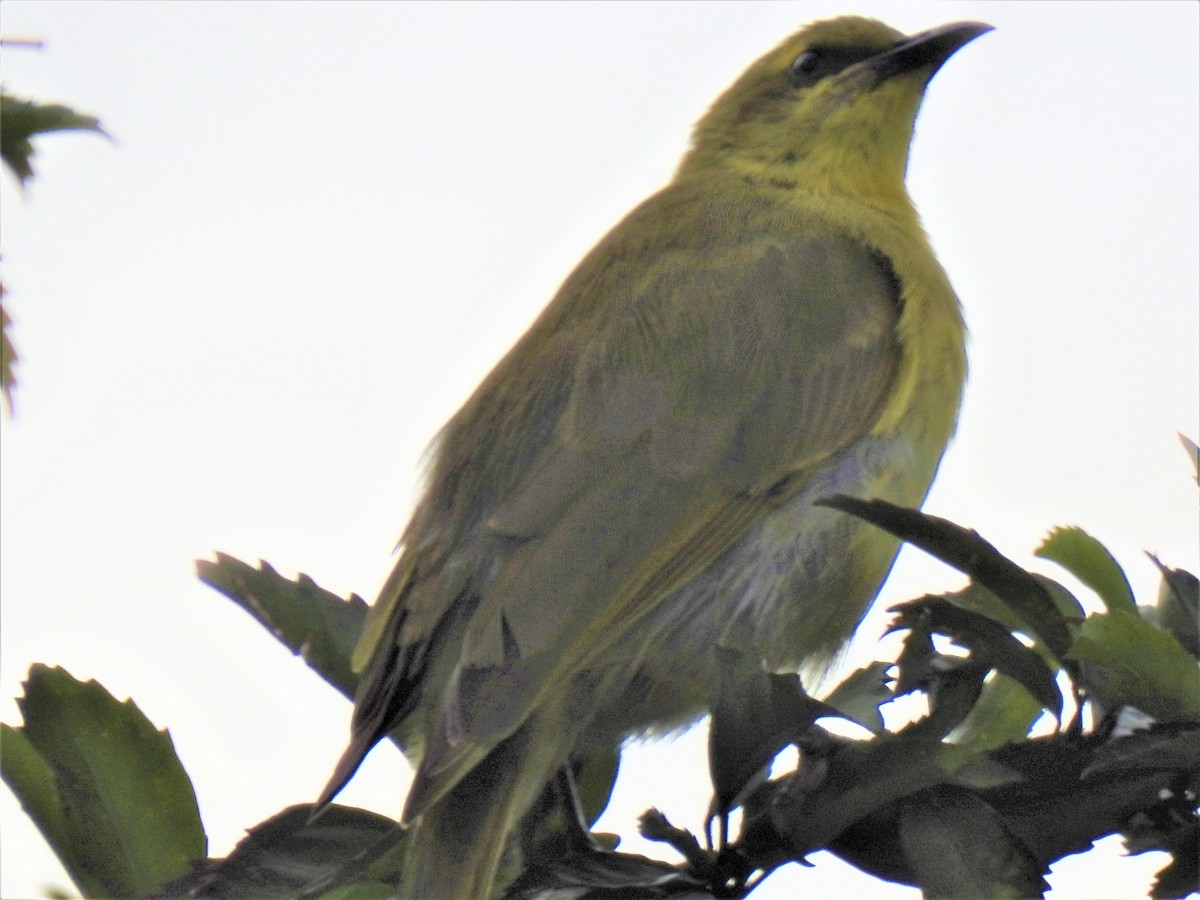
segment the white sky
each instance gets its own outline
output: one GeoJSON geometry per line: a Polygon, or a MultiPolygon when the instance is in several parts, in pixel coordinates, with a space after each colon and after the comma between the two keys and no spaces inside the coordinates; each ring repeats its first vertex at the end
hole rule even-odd
{"type": "MultiPolygon", "coordinates": [[[[374,596],[411,503],[423,446],[548,299],[577,260],[625,211],[668,179],[695,118],[748,63],[804,22],[849,11],[877,15],[907,32],[968,18],[998,26],[958,54],[934,80],[918,127],[909,185],[968,314],[972,371],[959,433],[926,508],[975,528],[1023,564],[1050,525],[1080,523],[1111,547],[1144,599],[1158,587],[1143,548],[1195,570],[1198,538],[1195,486],[1174,432],[1200,433],[1198,418],[1198,18],[1196,3],[760,3],[582,4],[57,3],[4,0],[0,23],[6,35],[45,37],[47,51],[3,50],[3,77],[10,91],[99,115],[118,144],[79,134],[40,139],[37,180],[25,200],[4,175],[3,272],[21,358],[17,418],[2,427],[3,624],[0,718],[14,723],[21,679],[33,661],[57,664],[134,700],[158,726],[167,726],[196,786],[213,854],[224,855],[246,827],[318,792],[344,742],[350,707],[246,615],[193,578],[192,560],[218,550],[311,576],[331,591],[374,596]]],[[[698,828],[707,796],[701,734],[638,751],[607,828],[628,832],[642,807],[660,804],[678,824],[698,828]]],[[[3,898],[27,897],[66,879],[11,795],[0,790],[3,898]]],[[[1056,897],[1140,896],[1160,859],[1120,860],[1115,848],[1062,864],[1051,877],[1056,897]]],[[[816,869],[789,868],[755,896],[914,896],[823,858],[816,869]]],[[[341,800],[396,815],[403,795],[402,761],[391,748],[376,752],[341,800]]],[[[906,552],[883,602],[958,586],[961,578],[918,554],[906,552]]],[[[885,618],[875,615],[861,644],[868,654],[885,618]]]]}

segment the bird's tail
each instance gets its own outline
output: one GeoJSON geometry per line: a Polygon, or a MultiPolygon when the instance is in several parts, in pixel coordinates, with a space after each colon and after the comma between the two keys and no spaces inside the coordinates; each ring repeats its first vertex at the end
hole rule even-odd
{"type": "Polygon", "coordinates": [[[413,823],[399,895],[406,900],[446,897],[463,898],[489,898],[495,888],[504,852],[522,816],[564,762],[571,745],[561,740],[571,728],[548,732],[538,727],[540,717],[535,717],[498,745],[451,788],[418,813],[413,823]]]}
{"type": "MultiPolygon", "coordinates": [[[[400,646],[399,635],[405,623],[405,614],[401,609],[389,619],[382,630],[374,638],[373,650],[360,680],[351,727],[351,738],[330,779],[313,806],[309,821],[319,816],[352,777],[375,744],[405,720],[415,709],[420,693],[417,686],[423,673],[428,643],[400,646]]],[[[398,588],[385,590],[381,597],[392,597],[396,591],[403,591],[406,581],[398,588]]],[[[398,567],[406,579],[409,570],[398,567]]],[[[408,744],[403,744],[401,748],[408,752],[408,744]]]]}
{"type": "Polygon", "coordinates": [[[310,816],[310,822],[318,817],[328,806],[355,773],[368,753],[379,739],[376,735],[368,732],[358,732],[353,735],[350,743],[337,764],[333,774],[313,806],[310,816]]]}

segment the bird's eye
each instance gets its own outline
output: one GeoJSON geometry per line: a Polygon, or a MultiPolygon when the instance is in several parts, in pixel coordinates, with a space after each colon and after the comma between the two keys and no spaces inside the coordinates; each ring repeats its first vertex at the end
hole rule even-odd
{"type": "Polygon", "coordinates": [[[810,49],[799,54],[794,60],[791,66],[791,75],[798,84],[811,83],[820,77],[820,73],[822,68],[823,56],[818,50],[810,49]]]}

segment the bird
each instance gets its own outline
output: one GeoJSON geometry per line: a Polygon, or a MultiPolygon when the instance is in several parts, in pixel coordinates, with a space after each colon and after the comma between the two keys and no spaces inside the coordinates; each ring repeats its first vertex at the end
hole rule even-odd
{"type": "Polygon", "coordinates": [[[352,662],[361,674],[348,747],[314,808],[326,807],[379,739],[394,734],[417,769],[400,820],[409,830],[401,897],[487,897],[496,889],[501,855],[524,814],[570,759],[631,736],[654,736],[681,729],[705,715],[719,689],[718,653],[733,653],[768,672],[819,670],[837,657],[877,594],[899,550],[895,538],[814,501],[837,492],[920,506],[955,429],[966,377],[966,331],[960,303],[932,249],[904,182],[915,120],[930,79],[953,54],[991,26],[964,21],[908,36],[874,19],[846,16],[808,24],[751,65],[702,115],[672,180],[615,225],[565,280],[550,303],[435,438],[422,493],[402,537],[395,566],[370,611],[352,662]]]}

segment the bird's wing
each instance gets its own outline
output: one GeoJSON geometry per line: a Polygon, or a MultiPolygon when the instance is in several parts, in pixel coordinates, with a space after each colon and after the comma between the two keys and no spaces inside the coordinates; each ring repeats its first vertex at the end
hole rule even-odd
{"type": "MultiPolygon", "coordinates": [[[[545,359],[545,372],[569,371],[565,386],[547,388],[559,398],[538,451],[519,466],[520,477],[485,517],[486,528],[509,549],[478,591],[462,631],[435,749],[423,761],[422,797],[410,797],[410,813],[452,785],[465,764],[517,728],[545,693],[585,669],[647,613],[702,571],[817,467],[872,428],[886,402],[901,354],[895,329],[902,294],[889,265],[870,249],[848,236],[821,233],[794,237],[769,236],[704,255],[687,246],[628,262],[615,253],[594,280],[576,277],[563,288],[595,291],[615,302],[606,325],[597,330],[585,312],[550,322],[559,332],[581,327],[589,338],[561,344],[582,349],[564,367],[545,359]]],[[[523,389],[537,391],[536,376],[523,389]]]]}

